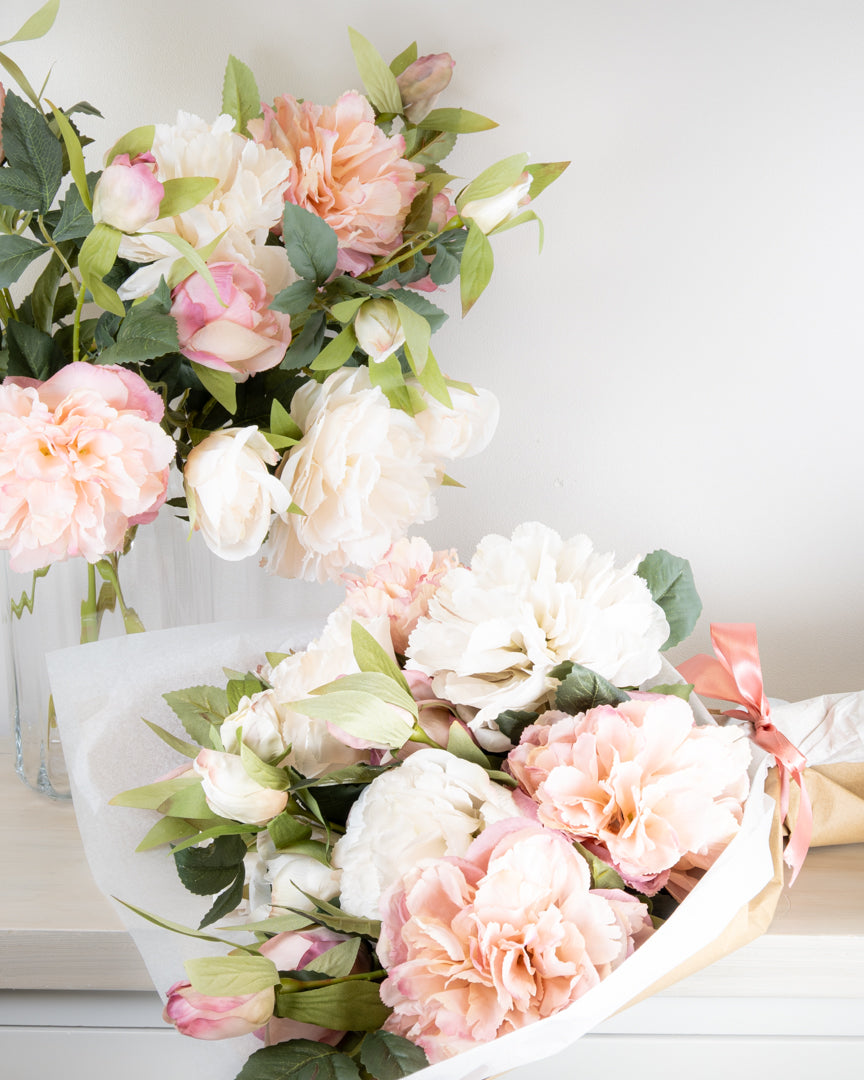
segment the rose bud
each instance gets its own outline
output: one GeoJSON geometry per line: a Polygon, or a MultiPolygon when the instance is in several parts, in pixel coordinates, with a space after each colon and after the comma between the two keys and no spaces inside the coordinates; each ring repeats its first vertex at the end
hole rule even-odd
{"type": "Polygon", "coordinates": [[[285,791],[262,787],[249,776],[239,756],[204,748],[193,762],[194,771],[202,778],[202,786],[207,804],[215,814],[239,822],[264,826],[286,808],[288,797],[285,791]]]}
{"type": "Polygon", "coordinates": [[[354,327],[359,345],[365,351],[372,361],[378,363],[382,362],[399,348],[405,341],[405,334],[395,302],[386,298],[368,300],[360,307],[355,319],[354,327]]]}
{"type": "Polygon", "coordinates": [[[466,221],[472,221],[486,234],[517,215],[522,207],[530,201],[528,194],[532,181],[531,175],[525,171],[518,182],[491,196],[468,201],[461,209],[460,216],[466,221]]]}
{"type": "Polygon", "coordinates": [[[198,1039],[212,1040],[242,1036],[258,1030],[272,1018],[275,1002],[275,991],[272,986],[255,993],[234,997],[211,997],[194,991],[189,982],[177,982],[168,990],[168,998],[162,1018],[175,1026],[180,1033],[198,1039]]]}
{"type": "Polygon", "coordinates": [[[156,160],[148,153],[139,155],[130,161],[129,154],[118,155],[104,171],[96,185],[93,203],[93,219],[95,223],[105,223],[125,233],[135,233],[146,224],[158,219],[160,204],[164,195],[164,187],[155,177],[156,160]]]}
{"type": "Polygon", "coordinates": [[[454,62],[448,52],[420,57],[407,67],[396,79],[402,99],[406,119],[412,123],[418,123],[431,111],[439,95],[447,86],[451,79],[454,62]]]}

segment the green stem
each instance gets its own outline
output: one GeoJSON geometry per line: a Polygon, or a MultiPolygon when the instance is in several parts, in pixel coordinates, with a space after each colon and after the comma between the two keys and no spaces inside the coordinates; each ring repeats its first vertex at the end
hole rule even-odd
{"type": "Polygon", "coordinates": [[[81,633],[80,640],[81,644],[92,642],[98,640],[100,622],[97,607],[96,570],[93,564],[87,563],[88,582],[87,595],[81,606],[81,633]]]}
{"type": "Polygon", "coordinates": [[[321,980],[300,981],[287,978],[280,980],[281,989],[290,993],[294,993],[352,981],[371,981],[384,978],[387,974],[386,970],[381,969],[370,972],[361,973],[321,980]]]}
{"type": "Polygon", "coordinates": [[[6,325],[12,320],[18,321],[18,316],[13,303],[9,290],[5,288],[0,289],[0,316],[6,325]]]}
{"type": "Polygon", "coordinates": [[[80,333],[81,317],[84,301],[85,291],[82,287],[78,292],[76,302],[73,325],[73,332],[72,355],[73,361],[78,361],[80,358],[80,333]]]}
{"type": "Polygon", "coordinates": [[[409,741],[420,743],[438,749],[444,749],[435,741],[420,727],[419,722],[415,722],[414,729],[409,737],[409,741]]]}
{"type": "Polygon", "coordinates": [[[426,237],[404,251],[398,252],[386,262],[375,264],[366,271],[356,275],[357,279],[362,279],[373,276],[415,255],[437,239],[445,233],[462,227],[461,219],[457,217],[449,222],[439,231],[426,237]]]}
{"type": "Polygon", "coordinates": [[[69,276],[74,296],[78,297],[81,286],[74,274],[72,267],[62,253],[59,247],[45,228],[43,216],[39,215],[37,220],[40,230],[45,241],[60,261],[69,276]]]}
{"type": "Polygon", "coordinates": [[[144,627],[136,611],[126,605],[119,580],[118,569],[119,558],[115,553],[99,561],[98,566],[101,576],[112,585],[120,610],[124,625],[125,633],[130,634],[144,632],[144,627]]]}

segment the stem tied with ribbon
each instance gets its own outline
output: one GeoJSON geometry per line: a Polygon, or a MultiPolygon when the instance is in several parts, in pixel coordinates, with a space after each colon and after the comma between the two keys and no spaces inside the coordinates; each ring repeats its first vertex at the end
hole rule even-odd
{"type": "Polygon", "coordinates": [[[770,707],[764,693],[755,625],[743,624],[711,624],[710,635],[716,658],[700,654],[681,664],[678,669],[685,680],[693,685],[698,695],[742,705],[744,709],[726,710],[723,715],[751,722],[751,741],[774,757],[779,772],[781,817],[785,820],[788,810],[790,780],[794,780],[800,788],[799,812],[784,853],[784,859],[792,871],[791,884],[798,875],[809,847],[812,831],[812,808],[803,779],[806,757],[770,722],[770,707]]]}

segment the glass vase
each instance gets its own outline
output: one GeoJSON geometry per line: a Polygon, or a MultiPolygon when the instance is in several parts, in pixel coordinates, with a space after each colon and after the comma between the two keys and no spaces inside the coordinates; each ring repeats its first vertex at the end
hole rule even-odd
{"type": "Polygon", "coordinates": [[[338,589],[274,578],[261,570],[255,557],[239,562],[224,562],[208,550],[198,534],[190,535],[188,523],[178,520],[167,506],[154,523],[138,527],[125,552],[92,566],[79,558],[53,564],[44,571],[16,573],[9,569],[7,553],[3,552],[6,586],[2,628],[9,714],[13,722],[15,769],[23,781],[36,790],[53,798],[67,798],[70,790],[50,693],[45,654],[56,649],[128,633],[228,620],[279,615],[323,615],[339,601],[338,589]]]}

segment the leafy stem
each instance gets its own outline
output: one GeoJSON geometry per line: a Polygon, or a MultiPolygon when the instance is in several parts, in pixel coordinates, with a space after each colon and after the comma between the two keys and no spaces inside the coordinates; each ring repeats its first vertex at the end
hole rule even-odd
{"type": "Polygon", "coordinates": [[[74,295],[78,297],[81,286],[74,273],[73,269],[52,237],[45,227],[44,220],[41,214],[37,218],[40,231],[45,241],[60,261],[69,276],[70,282],[74,295]]]}
{"type": "Polygon", "coordinates": [[[74,312],[73,329],[72,356],[73,361],[79,361],[80,357],[80,339],[81,317],[86,289],[81,288],[77,291],[75,314],[74,312]]]}
{"type": "Polygon", "coordinates": [[[389,259],[383,263],[377,263],[364,272],[355,276],[359,279],[372,277],[387,269],[407,259],[411,258],[447,232],[464,227],[461,220],[458,216],[450,220],[440,231],[433,233],[421,233],[419,241],[409,246],[404,250],[399,250],[389,259]]]}

